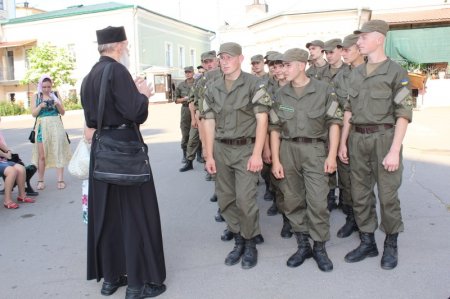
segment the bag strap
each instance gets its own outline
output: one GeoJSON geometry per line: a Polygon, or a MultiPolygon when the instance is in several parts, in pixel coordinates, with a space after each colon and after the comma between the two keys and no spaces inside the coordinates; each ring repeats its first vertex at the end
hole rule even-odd
{"type": "Polygon", "coordinates": [[[106,90],[107,86],[107,82],[109,78],[109,74],[111,66],[112,63],[108,63],[104,69],[102,75],[101,83],[100,88],[99,102],[97,120],[97,134],[99,135],[101,131],[103,118],[105,104],[106,90]]]}
{"type": "MultiPolygon", "coordinates": [[[[38,117],[38,114],[35,118],[35,122],[33,126],[33,130],[35,130],[36,125],[38,117]]],[[[39,97],[39,96],[37,93],[36,96],[35,103],[37,103],[37,101],[39,97]]]]}
{"type": "MultiPolygon", "coordinates": [[[[105,68],[103,71],[101,81],[100,89],[99,102],[97,120],[97,136],[100,136],[100,134],[102,126],[103,117],[105,104],[106,90],[108,81],[109,80],[110,70],[112,63],[109,63],[105,68]]],[[[137,124],[133,122],[133,127],[139,139],[142,143],[144,143],[143,139],[137,127],[137,124]]]]}

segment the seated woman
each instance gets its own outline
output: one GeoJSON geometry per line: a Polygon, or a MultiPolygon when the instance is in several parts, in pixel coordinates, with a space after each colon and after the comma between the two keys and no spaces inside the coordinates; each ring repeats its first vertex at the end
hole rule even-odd
{"type": "Polygon", "coordinates": [[[26,176],[26,172],[25,167],[19,164],[7,160],[11,158],[12,153],[11,152],[6,145],[3,136],[0,131],[0,176],[5,176],[4,183],[4,200],[3,204],[5,208],[10,209],[15,209],[20,208],[18,204],[12,200],[12,190],[15,184],[17,184],[19,193],[17,200],[23,203],[34,203],[35,200],[26,196],[25,187],[26,176]]]}

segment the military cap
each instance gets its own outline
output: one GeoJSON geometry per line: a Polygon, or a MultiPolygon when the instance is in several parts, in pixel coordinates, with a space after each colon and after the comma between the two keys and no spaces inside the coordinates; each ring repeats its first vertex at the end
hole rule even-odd
{"type": "Polygon", "coordinates": [[[342,40],[337,38],[336,39],[332,39],[325,42],[324,44],[323,51],[331,51],[335,49],[337,47],[342,47],[342,40]]]}
{"type": "Polygon", "coordinates": [[[239,44],[232,42],[228,42],[220,45],[220,47],[218,55],[225,53],[230,55],[234,57],[234,56],[238,56],[242,54],[242,48],[239,44]]]}
{"type": "Polygon", "coordinates": [[[114,43],[121,42],[127,40],[125,30],[123,26],[117,27],[108,26],[109,27],[99,30],[96,31],[97,41],[99,45],[114,43]]]}
{"type": "Polygon", "coordinates": [[[356,44],[358,40],[359,36],[356,34],[352,34],[345,36],[343,41],[342,43],[342,47],[345,48],[350,48],[351,46],[356,44]]]}
{"type": "Polygon", "coordinates": [[[213,51],[208,51],[201,54],[201,61],[203,61],[209,59],[215,59],[217,55],[215,50],[211,50],[213,51]]]}
{"type": "Polygon", "coordinates": [[[283,59],[283,54],[279,53],[280,52],[276,52],[271,54],[270,54],[268,58],[269,61],[282,61],[283,59]]]}
{"type": "Polygon", "coordinates": [[[269,57],[271,54],[275,54],[280,52],[274,51],[267,51],[265,57],[264,55],[264,59],[269,60],[269,57]]]}
{"type": "Polygon", "coordinates": [[[308,61],[309,53],[305,50],[298,48],[294,48],[287,50],[282,56],[282,60],[285,61],[290,62],[295,61],[306,62],[308,61]]]}
{"type": "Polygon", "coordinates": [[[194,72],[194,70],[193,66],[189,66],[184,68],[184,72],[194,72]]]}
{"type": "Polygon", "coordinates": [[[256,62],[260,62],[264,61],[264,57],[260,54],[258,54],[251,57],[251,63],[256,62]]]}
{"type": "Polygon", "coordinates": [[[380,33],[384,35],[386,35],[389,30],[389,26],[388,23],[382,20],[371,20],[364,23],[361,29],[357,30],[354,31],[354,34],[366,33],[375,32],[375,31],[380,33]]]}
{"type": "Polygon", "coordinates": [[[324,42],[320,40],[314,40],[310,42],[309,41],[306,45],[306,48],[309,49],[309,47],[313,45],[314,46],[318,46],[322,48],[324,48],[324,42]]]}

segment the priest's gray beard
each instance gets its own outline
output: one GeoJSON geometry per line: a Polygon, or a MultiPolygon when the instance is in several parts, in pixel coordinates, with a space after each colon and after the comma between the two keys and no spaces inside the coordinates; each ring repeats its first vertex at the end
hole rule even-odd
{"type": "Polygon", "coordinates": [[[129,52],[127,51],[123,51],[123,52],[120,58],[120,63],[124,65],[127,69],[129,69],[130,63],[129,52]]]}

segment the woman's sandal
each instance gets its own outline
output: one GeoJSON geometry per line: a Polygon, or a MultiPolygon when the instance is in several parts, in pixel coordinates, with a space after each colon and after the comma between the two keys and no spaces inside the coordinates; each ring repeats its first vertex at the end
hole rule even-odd
{"type": "Polygon", "coordinates": [[[61,190],[66,188],[66,185],[64,181],[58,181],[57,183],[57,187],[60,191],[61,190]]]}
{"type": "Polygon", "coordinates": [[[17,197],[17,199],[19,202],[26,203],[34,203],[35,201],[35,200],[31,198],[24,196],[26,197],[20,198],[22,197],[17,197]]]}
{"type": "Polygon", "coordinates": [[[37,189],[40,190],[44,190],[45,188],[45,186],[44,181],[38,181],[37,185],[37,189]]]}
{"type": "Polygon", "coordinates": [[[17,203],[10,201],[12,202],[5,203],[3,204],[6,209],[15,209],[19,208],[19,205],[17,203]]]}

